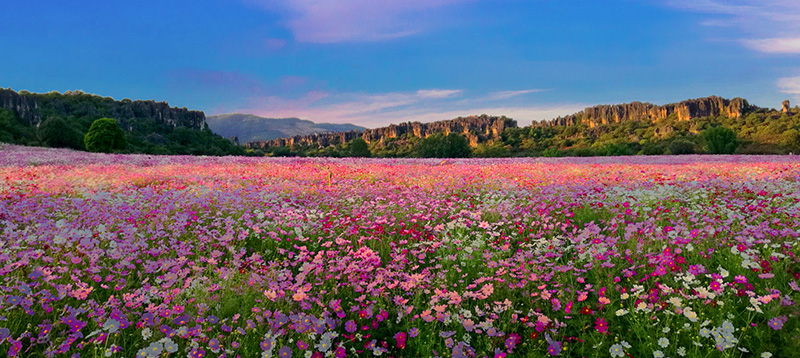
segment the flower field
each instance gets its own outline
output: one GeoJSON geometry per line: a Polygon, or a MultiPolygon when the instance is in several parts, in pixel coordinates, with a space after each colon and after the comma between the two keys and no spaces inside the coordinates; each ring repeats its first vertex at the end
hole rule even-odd
{"type": "Polygon", "coordinates": [[[14,357],[533,357],[793,357],[800,351],[800,160],[795,156],[676,156],[672,157],[436,160],[158,157],[93,154],[60,150],[6,146],[0,149],[0,351],[14,357]]]}

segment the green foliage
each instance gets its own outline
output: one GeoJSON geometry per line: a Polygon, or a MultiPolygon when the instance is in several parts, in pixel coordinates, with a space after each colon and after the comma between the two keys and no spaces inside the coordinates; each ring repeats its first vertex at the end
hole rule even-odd
{"type": "Polygon", "coordinates": [[[734,131],[725,127],[719,126],[707,129],[701,133],[706,149],[709,153],[716,154],[733,154],[738,146],[738,142],[736,134],[734,131]]]}
{"type": "Polygon", "coordinates": [[[371,153],[368,147],[368,143],[362,138],[356,138],[348,142],[347,149],[349,156],[356,157],[370,157],[371,153]]]}
{"type": "Polygon", "coordinates": [[[675,155],[694,154],[695,152],[695,143],[689,140],[685,139],[677,139],[672,141],[669,145],[669,150],[671,154],[675,155]]]}
{"type": "Polygon", "coordinates": [[[417,147],[417,156],[425,158],[461,158],[470,157],[471,151],[467,139],[461,134],[451,133],[446,136],[440,135],[433,135],[422,140],[417,147]]]}
{"type": "Polygon", "coordinates": [[[641,155],[663,155],[665,151],[665,148],[661,145],[656,143],[650,142],[646,142],[642,147],[639,153],[641,155]]]}
{"type": "Polygon", "coordinates": [[[98,152],[109,153],[115,150],[123,150],[127,145],[124,133],[115,119],[107,118],[101,118],[93,122],[84,138],[85,148],[91,152],[98,152]]]}
{"type": "Polygon", "coordinates": [[[543,157],[557,157],[561,156],[561,152],[555,147],[551,147],[546,149],[541,153],[543,157]]]}
{"type": "Polygon", "coordinates": [[[31,127],[25,126],[20,122],[14,112],[1,108],[0,109],[0,142],[15,144],[30,144],[34,139],[31,127]]]}
{"type": "Polygon", "coordinates": [[[500,142],[494,142],[490,143],[482,143],[477,146],[473,152],[473,156],[478,157],[488,158],[509,157],[511,156],[511,151],[505,146],[500,142]]]}
{"type": "Polygon", "coordinates": [[[201,114],[181,108],[171,108],[166,104],[153,101],[134,101],[128,100],[116,101],[111,98],[87,94],[79,91],[62,94],[55,92],[36,94],[22,91],[17,94],[12,90],[0,88],[0,93],[10,96],[23,96],[25,101],[36,104],[31,112],[27,112],[28,120],[19,118],[14,111],[0,108],[0,141],[9,143],[27,145],[44,145],[85,149],[84,136],[94,121],[100,118],[116,118],[124,128],[124,138],[127,144],[124,150],[116,150],[127,153],[226,155],[264,155],[261,151],[248,151],[215,134],[206,128],[196,128],[197,121],[201,114]],[[159,119],[157,113],[164,113],[168,110],[171,124],[159,119]],[[47,118],[43,123],[36,123],[36,118],[47,118]],[[58,133],[59,128],[65,129],[64,133],[58,133]]]}
{"type": "Polygon", "coordinates": [[[800,132],[796,129],[791,129],[785,132],[784,132],[781,138],[780,144],[784,147],[791,152],[796,153],[800,153],[800,132]]]}
{"type": "Polygon", "coordinates": [[[83,135],[71,126],[61,117],[50,117],[41,124],[37,130],[39,137],[43,143],[51,147],[60,147],[76,149],[84,149],[83,135]]]}
{"type": "Polygon", "coordinates": [[[632,155],[631,151],[627,145],[618,143],[608,143],[603,146],[599,148],[598,152],[602,155],[609,156],[621,156],[632,155]]]}

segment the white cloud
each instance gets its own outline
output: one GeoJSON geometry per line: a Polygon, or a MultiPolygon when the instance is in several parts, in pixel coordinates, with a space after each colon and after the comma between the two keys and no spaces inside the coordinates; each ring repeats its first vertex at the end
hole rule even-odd
{"type": "Polygon", "coordinates": [[[751,40],[742,40],[742,42],[745,46],[760,52],[775,54],[800,54],[800,37],[795,38],[770,38],[751,40]]]}
{"type": "Polygon", "coordinates": [[[266,117],[296,117],[316,122],[351,123],[369,127],[380,127],[395,123],[414,121],[427,122],[451,119],[456,117],[482,114],[497,115],[505,115],[518,121],[520,125],[528,125],[534,120],[547,120],[563,115],[574,113],[586,107],[584,104],[569,104],[550,106],[510,106],[502,100],[519,94],[532,93],[539,90],[509,91],[494,92],[503,96],[477,96],[473,99],[462,97],[464,91],[456,89],[423,89],[418,91],[375,93],[346,93],[332,94],[325,92],[310,92],[299,98],[289,99],[272,96],[250,98],[245,108],[219,109],[216,113],[233,112],[250,113],[266,117]]]}
{"type": "Polygon", "coordinates": [[[753,50],[769,54],[800,54],[800,1],[795,0],[673,0],[667,3],[674,7],[688,11],[706,14],[711,17],[700,22],[704,25],[714,26],[736,27],[746,36],[738,40],[742,45],[753,50]]]}
{"type": "Polygon", "coordinates": [[[547,90],[541,89],[529,89],[527,90],[505,91],[494,92],[489,94],[488,97],[490,99],[505,99],[521,95],[546,91],[547,90]]]}
{"type": "Polygon", "coordinates": [[[779,79],[777,84],[781,91],[781,92],[794,95],[800,95],[800,76],[796,76],[794,77],[785,77],[779,79]]]}

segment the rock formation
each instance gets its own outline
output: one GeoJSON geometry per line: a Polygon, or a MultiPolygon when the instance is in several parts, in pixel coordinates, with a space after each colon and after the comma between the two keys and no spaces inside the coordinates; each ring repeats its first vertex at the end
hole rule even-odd
{"type": "Polygon", "coordinates": [[[786,100],[782,102],[782,112],[785,113],[789,113],[790,111],[790,101],[788,100],[786,100]]]}
{"type": "Polygon", "coordinates": [[[436,134],[448,135],[450,133],[457,133],[465,135],[472,147],[488,140],[498,138],[505,128],[518,126],[515,121],[504,116],[501,117],[482,115],[478,116],[461,117],[450,120],[440,121],[430,123],[410,122],[395,124],[385,127],[360,131],[322,133],[263,141],[249,142],[245,145],[250,148],[261,148],[300,145],[314,145],[322,147],[339,144],[343,144],[358,137],[362,138],[368,143],[383,141],[388,138],[396,138],[409,133],[416,137],[423,138],[436,134]]]}
{"type": "Polygon", "coordinates": [[[752,108],[747,101],[741,98],[727,99],[715,96],[691,99],[680,102],[660,106],[648,103],[635,102],[613,105],[601,105],[587,108],[583,111],[569,116],[559,117],[549,121],[534,123],[534,125],[551,126],[566,126],[578,124],[584,124],[592,128],[599,125],[623,122],[628,120],[652,122],[663,119],[675,113],[677,120],[684,121],[694,118],[710,116],[726,116],[730,118],[737,118],[752,108]]]}
{"type": "Polygon", "coordinates": [[[197,129],[206,129],[205,114],[201,111],[194,111],[183,108],[171,107],[166,102],[144,101],[139,100],[133,101],[127,99],[120,101],[84,93],[80,91],[73,92],[69,91],[62,94],[55,92],[44,94],[36,94],[25,92],[18,93],[10,89],[0,89],[0,108],[11,110],[25,123],[32,126],[38,126],[42,121],[43,112],[67,115],[76,112],[81,112],[88,116],[116,118],[122,127],[129,129],[136,125],[135,119],[140,118],[153,119],[158,123],[173,127],[183,127],[197,129]],[[101,111],[96,104],[101,102],[103,105],[101,111]]]}

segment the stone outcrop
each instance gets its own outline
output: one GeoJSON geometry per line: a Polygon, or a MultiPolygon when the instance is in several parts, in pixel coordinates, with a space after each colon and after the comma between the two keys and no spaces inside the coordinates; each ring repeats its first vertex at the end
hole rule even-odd
{"type": "Polygon", "coordinates": [[[358,137],[362,138],[368,143],[379,142],[389,138],[396,138],[408,134],[421,138],[425,138],[435,134],[441,134],[458,133],[464,135],[472,146],[489,140],[498,138],[505,128],[512,128],[517,126],[516,121],[503,116],[502,117],[482,115],[478,116],[461,117],[450,120],[440,121],[430,123],[410,122],[395,124],[386,127],[357,131],[322,133],[303,136],[297,136],[266,141],[248,142],[246,147],[253,148],[262,148],[301,145],[307,145],[324,147],[339,144],[343,144],[358,137]]]}
{"type": "Polygon", "coordinates": [[[789,113],[790,111],[790,101],[788,100],[786,100],[782,102],[782,112],[785,113],[789,113]]]}
{"type": "Polygon", "coordinates": [[[744,113],[753,108],[747,101],[741,98],[727,99],[715,96],[686,100],[681,102],[663,105],[656,105],[648,103],[635,102],[613,105],[601,105],[587,108],[583,111],[564,117],[559,117],[549,121],[534,123],[534,125],[551,126],[566,126],[578,124],[585,124],[591,128],[604,124],[620,123],[626,121],[637,121],[654,122],[674,114],[677,120],[683,121],[695,118],[711,116],[726,116],[730,118],[739,118],[744,113]]]}
{"type": "Polygon", "coordinates": [[[136,124],[136,119],[153,119],[158,123],[173,127],[183,127],[197,129],[206,129],[205,114],[201,111],[195,111],[185,108],[170,107],[168,103],[149,100],[145,101],[138,100],[134,101],[127,99],[120,101],[84,93],[80,91],[60,93],[54,92],[43,94],[36,94],[25,92],[18,93],[10,89],[0,89],[0,108],[11,110],[25,123],[32,126],[37,126],[46,118],[42,118],[44,112],[60,114],[67,116],[72,115],[76,110],[88,116],[113,118],[118,120],[123,128],[132,129],[136,124]],[[102,102],[102,106],[97,105],[102,102]]]}

